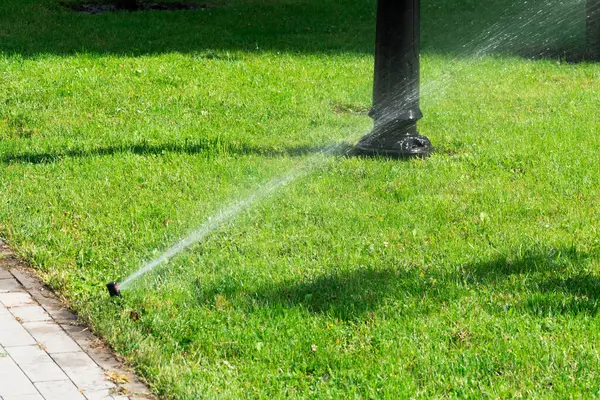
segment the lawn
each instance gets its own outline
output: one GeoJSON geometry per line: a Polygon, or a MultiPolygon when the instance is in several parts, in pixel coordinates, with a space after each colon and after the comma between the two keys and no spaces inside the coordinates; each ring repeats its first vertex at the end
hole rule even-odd
{"type": "Polygon", "coordinates": [[[192,11],[82,15],[66,10],[55,0],[4,0],[0,5],[0,234],[149,384],[159,396],[171,399],[221,398],[600,397],[600,253],[599,230],[600,64],[565,62],[582,47],[584,2],[484,0],[423,0],[422,110],[421,133],[429,137],[437,150],[429,159],[404,161],[313,154],[323,147],[355,141],[370,130],[375,0],[300,1],[218,0],[209,8],[192,11]],[[270,181],[304,169],[303,174],[247,209],[199,243],[138,280],[117,300],[107,297],[105,283],[123,279],[224,208],[253,194],[270,181]]]}

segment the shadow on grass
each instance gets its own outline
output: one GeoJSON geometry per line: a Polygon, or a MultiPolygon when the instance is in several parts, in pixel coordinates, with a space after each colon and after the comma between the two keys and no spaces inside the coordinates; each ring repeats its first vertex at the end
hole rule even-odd
{"type": "Polygon", "coordinates": [[[169,153],[200,155],[211,157],[227,154],[234,155],[256,155],[264,157],[298,157],[320,152],[330,148],[335,148],[335,154],[342,154],[351,148],[350,144],[343,143],[330,146],[299,146],[280,149],[266,147],[262,148],[243,144],[224,143],[218,140],[205,140],[193,142],[153,144],[145,143],[127,144],[88,148],[58,150],[51,152],[24,152],[6,153],[0,157],[0,162],[7,164],[19,163],[28,164],[42,164],[53,163],[68,158],[88,158],[110,156],[121,154],[132,154],[144,156],[157,155],[163,155],[169,153]]]}
{"type": "Polygon", "coordinates": [[[564,248],[560,249],[552,248],[535,248],[537,249],[519,250],[513,253],[505,254],[484,262],[478,263],[465,267],[465,277],[468,282],[476,284],[480,284],[493,285],[508,279],[516,275],[526,275],[531,276],[541,273],[560,273],[589,258],[589,256],[581,253],[574,248],[564,248]]]}
{"type": "Polygon", "coordinates": [[[501,256],[489,261],[464,267],[463,281],[476,287],[498,288],[503,291],[510,291],[522,299],[511,306],[519,311],[541,316],[548,316],[560,314],[578,314],[583,313],[593,315],[598,313],[600,306],[600,277],[591,272],[593,264],[600,260],[600,255],[597,251],[589,253],[583,253],[572,247],[558,248],[539,248],[506,256],[501,256]]]}
{"type": "MultiPolygon", "coordinates": [[[[358,320],[365,314],[386,305],[386,302],[395,303],[403,300],[409,302],[416,300],[433,298],[443,301],[455,297],[447,287],[443,290],[427,281],[419,278],[414,270],[395,271],[390,269],[380,270],[361,268],[354,270],[335,273],[300,282],[292,280],[276,285],[267,285],[248,295],[252,300],[252,308],[282,308],[286,309],[299,307],[304,308],[311,312],[327,314],[342,320],[358,320]]],[[[234,298],[242,293],[242,288],[234,286],[222,286],[198,291],[198,301],[202,304],[210,304],[219,296],[234,298]]],[[[202,287],[202,282],[197,282],[196,287],[202,287]]]]}
{"type": "Polygon", "coordinates": [[[280,304],[286,307],[302,306],[313,312],[329,314],[343,320],[351,320],[359,318],[368,312],[373,311],[383,306],[388,302],[396,305],[398,301],[425,298],[431,299],[449,296],[449,293],[440,293],[437,288],[426,281],[418,277],[415,271],[374,270],[370,269],[359,269],[354,271],[322,276],[306,282],[289,282],[274,288],[265,288],[256,295],[263,304],[280,304]]]}
{"type": "Polygon", "coordinates": [[[221,297],[226,299],[243,298],[252,300],[244,303],[250,313],[255,308],[289,309],[300,307],[314,313],[325,314],[344,320],[356,320],[364,318],[365,314],[383,308],[392,313],[413,313],[426,314],[434,312],[466,296],[478,296],[480,292],[488,302],[490,297],[496,298],[490,309],[493,313],[517,312],[540,317],[559,315],[597,314],[600,306],[600,278],[586,271],[592,262],[598,259],[598,254],[584,254],[573,248],[538,248],[524,253],[518,252],[507,257],[502,256],[491,260],[465,266],[454,272],[429,270],[425,276],[416,269],[385,269],[381,270],[362,268],[320,276],[306,281],[289,280],[276,285],[267,285],[252,292],[233,283],[206,288],[201,280],[195,283],[198,302],[202,305],[214,305],[216,299],[221,297]],[[506,293],[513,295],[514,302],[507,305],[503,299],[506,293]]]}
{"type": "MultiPolygon", "coordinates": [[[[236,60],[228,51],[260,52],[325,53],[341,53],[374,54],[376,1],[352,0],[326,1],[311,0],[303,1],[261,2],[250,0],[194,1],[215,7],[200,10],[165,12],[120,12],[92,15],[76,13],[60,6],[60,0],[44,0],[25,2],[21,0],[5,0],[0,6],[0,52],[28,57],[49,54],[65,55],[79,53],[136,56],[167,53],[190,53],[219,61],[236,60]]],[[[534,58],[577,57],[583,45],[585,26],[585,2],[573,3],[560,0],[533,0],[525,3],[512,0],[458,0],[454,1],[430,0],[422,2],[422,20],[423,54],[437,54],[458,57],[498,53],[534,58]]]]}
{"type": "Polygon", "coordinates": [[[200,4],[210,4],[211,7],[197,10],[171,11],[116,12],[94,15],[78,13],[61,6],[59,0],[42,0],[24,3],[20,0],[4,0],[0,6],[0,38],[0,52],[19,54],[28,57],[44,54],[68,55],[78,53],[101,54],[119,54],[127,56],[168,53],[199,53],[208,52],[210,58],[222,59],[220,52],[235,51],[257,52],[278,51],[305,53],[372,53],[375,31],[375,2],[355,0],[327,1],[295,1],[269,2],[216,0],[212,1],[188,0],[200,4]],[[11,34],[1,35],[4,31],[11,34]]]}

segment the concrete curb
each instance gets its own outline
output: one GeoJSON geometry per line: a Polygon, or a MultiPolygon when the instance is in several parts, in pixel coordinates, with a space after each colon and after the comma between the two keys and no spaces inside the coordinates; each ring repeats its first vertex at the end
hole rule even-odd
{"type": "Polygon", "coordinates": [[[79,323],[76,315],[67,309],[60,300],[36,275],[23,261],[19,260],[0,239],[0,400],[71,400],[125,400],[156,399],[148,389],[133,372],[125,368],[104,342],[97,337],[85,326],[79,323]]]}

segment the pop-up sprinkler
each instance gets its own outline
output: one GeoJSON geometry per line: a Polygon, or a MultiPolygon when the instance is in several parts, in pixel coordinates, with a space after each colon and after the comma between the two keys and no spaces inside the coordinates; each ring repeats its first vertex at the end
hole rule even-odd
{"type": "Polygon", "coordinates": [[[384,155],[394,157],[424,157],[433,150],[431,143],[427,137],[419,135],[417,131],[417,121],[423,117],[419,106],[420,94],[420,0],[378,0],[373,105],[370,115],[374,120],[374,130],[358,142],[356,149],[359,154],[384,155]]]}
{"type": "Polygon", "coordinates": [[[116,282],[111,282],[106,285],[106,286],[111,297],[120,297],[121,295],[119,284],[116,282]]]}

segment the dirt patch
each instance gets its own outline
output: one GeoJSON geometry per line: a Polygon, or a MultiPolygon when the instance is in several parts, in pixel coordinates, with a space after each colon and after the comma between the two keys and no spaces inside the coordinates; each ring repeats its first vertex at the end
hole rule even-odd
{"type": "Polygon", "coordinates": [[[123,11],[133,12],[142,11],[171,11],[194,10],[210,8],[215,7],[208,4],[177,2],[135,2],[131,4],[124,5],[123,2],[116,1],[114,2],[92,2],[78,3],[64,2],[60,3],[62,6],[75,12],[87,14],[98,14],[123,11]]]}

